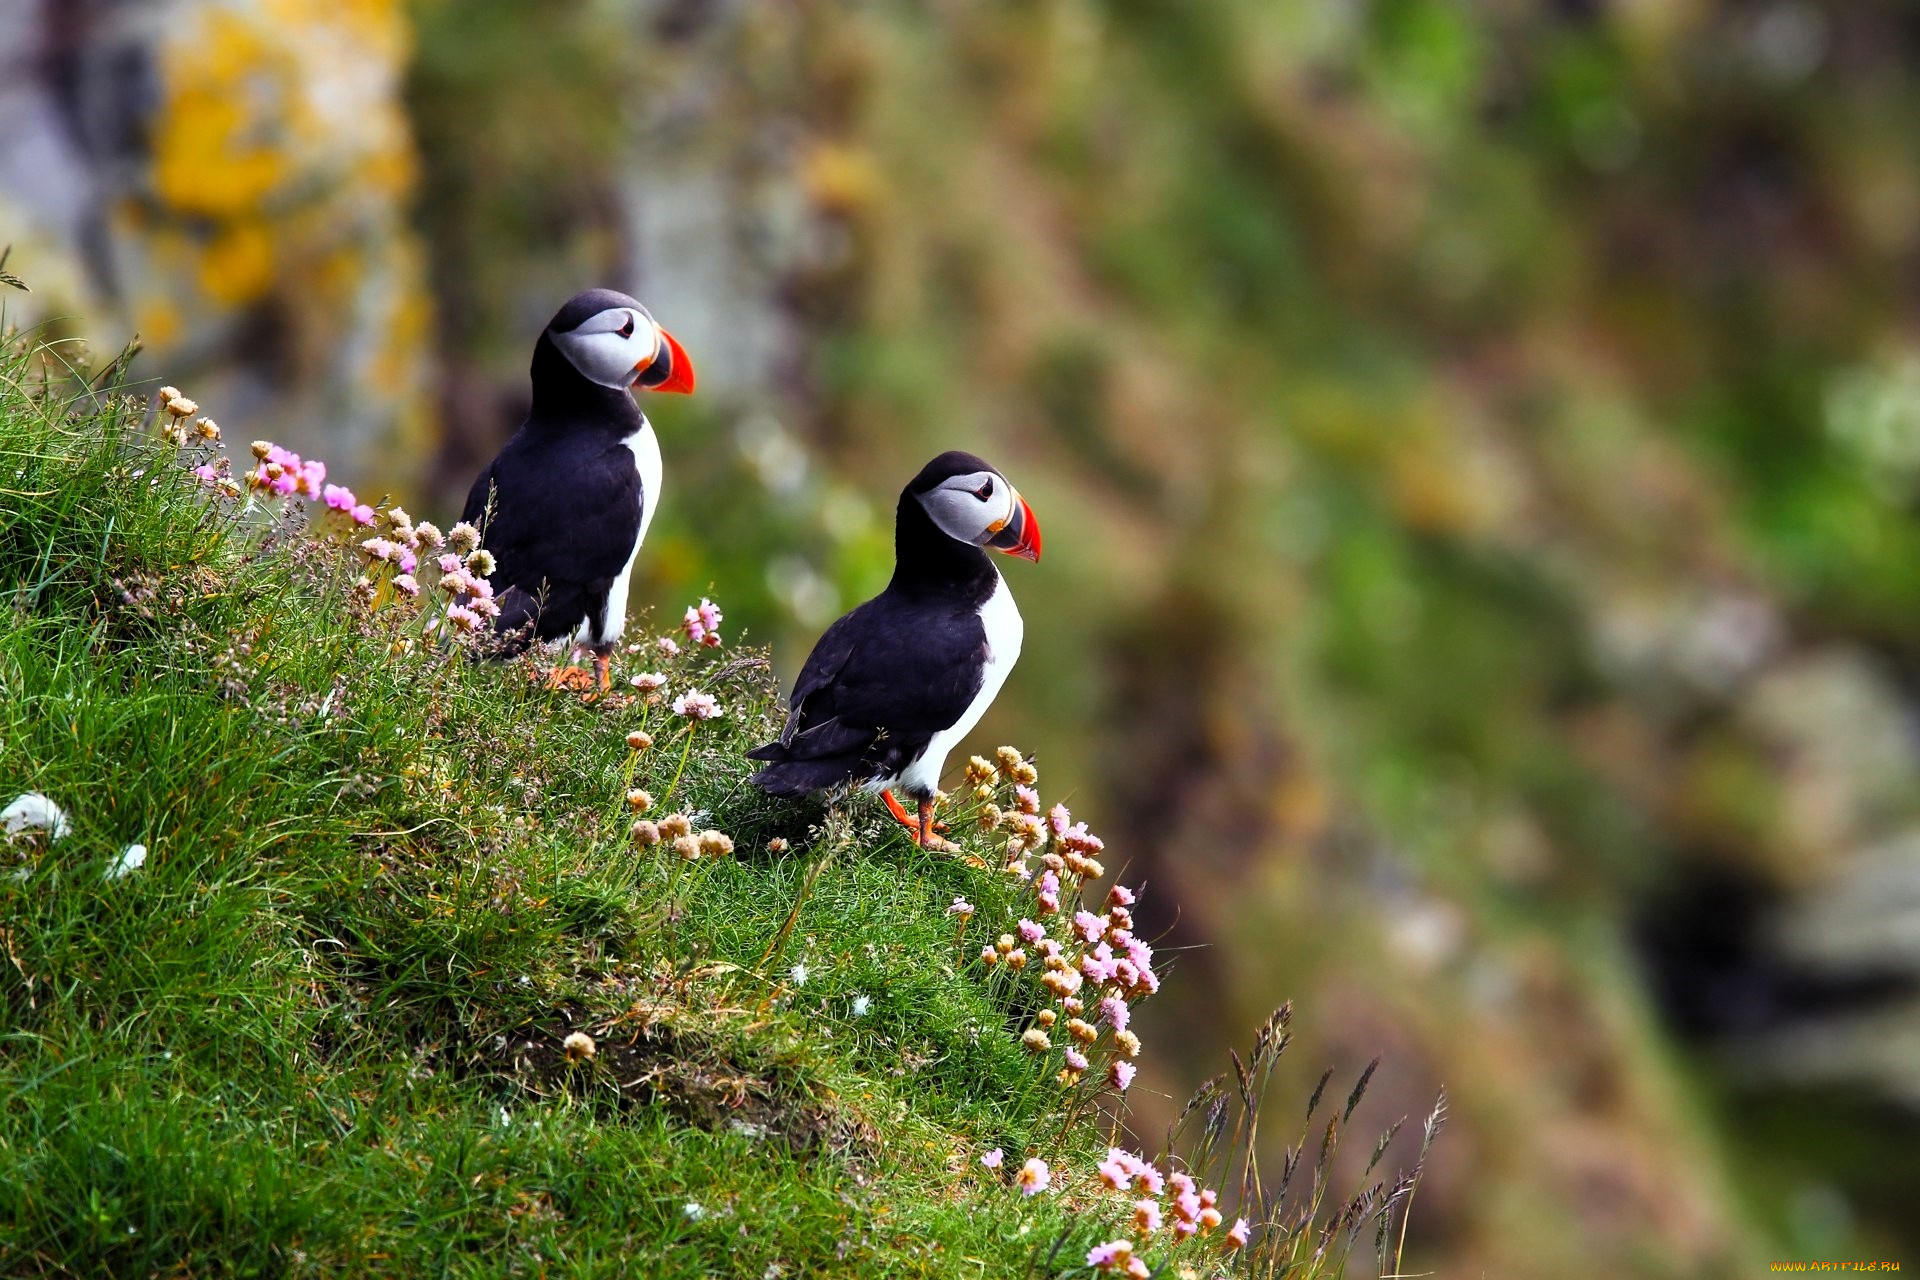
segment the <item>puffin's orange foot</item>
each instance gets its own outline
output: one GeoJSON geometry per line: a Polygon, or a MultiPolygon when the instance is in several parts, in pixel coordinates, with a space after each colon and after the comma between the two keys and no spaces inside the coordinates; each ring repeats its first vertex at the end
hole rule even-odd
{"type": "MultiPolygon", "coordinates": [[[[921,832],[921,824],[914,816],[910,815],[889,790],[882,790],[881,795],[893,818],[918,838],[921,832]]],[[[942,832],[948,830],[947,824],[936,822],[931,827],[931,831],[942,832]]]]}
{"type": "Polygon", "coordinates": [[[565,689],[588,690],[594,687],[593,676],[585,670],[567,665],[558,665],[542,674],[541,678],[544,688],[550,691],[556,691],[565,689]]]}
{"type": "Polygon", "coordinates": [[[917,841],[923,849],[941,852],[955,853],[960,852],[960,847],[935,833],[945,828],[934,821],[934,802],[929,799],[920,802],[917,829],[917,841]]]}

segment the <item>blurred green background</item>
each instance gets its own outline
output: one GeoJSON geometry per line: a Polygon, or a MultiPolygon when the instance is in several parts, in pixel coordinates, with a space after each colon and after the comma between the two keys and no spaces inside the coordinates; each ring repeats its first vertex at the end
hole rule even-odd
{"type": "Polygon", "coordinates": [[[181,386],[241,440],[265,435],[330,460],[334,478],[443,520],[524,411],[532,339],[568,293],[602,283],[639,295],[693,353],[701,394],[647,402],[667,454],[667,491],[634,594],[663,620],[706,593],[789,674],[826,621],[885,583],[898,486],[941,448],[979,451],[1012,476],[1046,528],[1046,559],[1007,570],[1028,621],[1027,652],[974,746],[1019,742],[1150,892],[1144,925],[1177,960],[1137,1098],[1145,1135],[1284,997],[1300,1003],[1284,1111],[1328,1064],[1346,1077],[1384,1053],[1363,1121],[1421,1116],[1444,1081],[1454,1117],[1413,1210],[1417,1255],[1441,1276],[1753,1275],[1775,1258],[1920,1259],[1920,143],[1920,8],[1893,0],[1263,0],[829,4],[813,0],[0,0],[0,231],[41,315],[105,349],[140,333],[139,374],[181,386]]]}

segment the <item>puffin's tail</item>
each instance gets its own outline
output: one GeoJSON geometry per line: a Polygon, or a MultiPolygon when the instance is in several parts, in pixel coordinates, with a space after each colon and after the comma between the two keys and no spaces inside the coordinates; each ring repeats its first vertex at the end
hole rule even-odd
{"type": "Polygon", "coordinates": [[[749,777],[749,781],[771,795],[796,798],[827,790],[854,779],[858,771],[858,757],[795,758],[776,740],[746,753],[749,759],[767,762],[767,766],[749,777]]]}

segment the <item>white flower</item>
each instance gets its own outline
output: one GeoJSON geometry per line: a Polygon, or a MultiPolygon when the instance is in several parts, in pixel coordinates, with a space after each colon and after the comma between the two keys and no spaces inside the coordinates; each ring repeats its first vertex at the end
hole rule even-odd
{"type": "Polygon", "coordinates": [[[71,826],[63,810],[54,802],[39,792],[21,794],[0,813],[0,829],[9,836],[28,829],[46,830],[53,840],[61,839],[70,832],[71,826]]]}
{"type": "Polygon", "coordinates": [[[140,843],[132,843],[125,847],[118,859],[106,869],[105,878],[109,880],[119,880],[143,865],[147,857],[147,847],[140,843]]]}
{"type": "Polygon", "coordinates": [[[724,714],[720,705],[714,697],[697,690],[691,690],[674,700],[672,707],[675,714],[698,720],[705,720],[719,717],[724,714]]]}
{"type": "Polygon", "coordinates": [[[861,993],[852,1000],[851,1010],[852,1016],[858,1018],[866,1016],[870,1011],[872,1003],[871,998],[861,993]]]}
{"type": "Polygon", "coordinates": [[[707,1213],[706,1208],[696,1201],[690,1200],[683,1205],[682,1212],[684,1217],[691,1222],[697,1222],[703,1219],[707,1213]]]}
{"type": "Polygon", "coordinates": [[[790,977],[795,987],[801,987],[805,985],[808,979],[809,971],[805,963],[797,963],[790,969],[790,977]]]}
{"type": "Polygon", "coordinates": [[[643,672],[630,677],[629,683],[633,687],[643,692],[649,692],[659,689],[667,684],[667,676],[660,673],[643,672]]]}

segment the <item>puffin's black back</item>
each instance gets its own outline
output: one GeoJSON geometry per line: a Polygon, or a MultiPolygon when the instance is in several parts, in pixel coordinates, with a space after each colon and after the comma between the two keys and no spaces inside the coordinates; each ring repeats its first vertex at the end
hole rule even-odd
{"type": "Polygon", "coordinates": [[[483,529],[484,543],[498,562],[492,579],[502,611],[494,626],[503,637],[527,633],[509,652],[524,648],[528,639],[551,640],[573,633],[592,611],[605,608],[608,590],[629,561],[640,530],[643,494],[632,454],[625,444],[646,422],[628,391],[596,384],[579,373],[554,344],[551,334],[569,332],[600,311],[623,306],[647,313],[637,301],[614,290],[592,289],[576,295],[560,308],[536,343],[531,363],[532,409],[526,421],[473,483],[461,518],[483,529]]]}
{"type": "Polygon", "coordinates": [[[924,751],[934,735],[958,722],[981,689],[988,640],[978,612],[1000,583],[984,551],[948,536],[935,525],[916,497],[954,476],[993,468],[972,454],[954,451],[932,460],[902,491],[896,517],[896,567],[887,589],[836,621],[818,641],[796,681],[781,738],[747,753],[750,759],[768,762],[750,781],[774,795],[796,796],[897,774],[924,751]]]}

